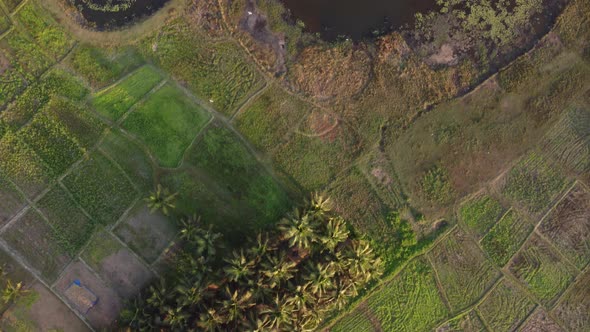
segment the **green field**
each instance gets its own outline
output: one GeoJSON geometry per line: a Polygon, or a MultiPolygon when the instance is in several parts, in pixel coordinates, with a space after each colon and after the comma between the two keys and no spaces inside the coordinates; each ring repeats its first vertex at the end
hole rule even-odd
{"type": "Polygon", "coordinates": [[[373,332],[378,330],[372,325],[371,321],[367,318],[367,314],[357,309],[337,322],[331,329],[331,331],[338,332],[358,331],[359,332],[373,332]]]}
{"type": "Polygon", "coordinates": [[[407,331],[426,330],[448,315],[448,310],[445,306],[436,285],[432,268],[424,259],[417,259],[404,269],[398,277],[381,286],[380,291],[373,294],[366,299],[367,305],[374,315],[381,323],[382,329],[388,331],[407,331]]]}
{"type": "Polygon", "coordinates": [[[196,104],[177,87],[170,84],[166,84],[152,94],[126,117],[122,126],[128,131],[141,139],[147,146],[163,167],[176,167],[180,164],[187,149],[211,116],[200,106],[196,104]]]}
{"type": "Polygon", "coordinates": [[[67,189],[71,192],[74,199],[97,223],[106,225],[115,223],[138,196],[138,192],[128,178],[119,167],[101,153],[93,153],[79,165],[67,176],[63,179],[63,183],[67,189]]]}
{"type": "Polygon", "coordinates": [[[153,68],[149,66],[145,66],[140,68],[126,77],[120,82],[115,85],[105,89],[95,95],[92,103],[98,113],[112,121],[117,121],[136,103],[159,83],[162,79],[161,75],[153,68]]]}
{"type": "Polygon", "coordinates": [[[481,241],[482,246],[492,260],[499,266],[504,266],[520,247],[532,230],[534,225],[513,210],[509,210],[490,230],[486,236],[481,241]]]}
{"type": "Polygon", "coordinates": [[[479,237],[483,237],[487,232],[496,222],[501,216],[504,210],[500,203],[495,199],[485,194],[471,199],[462,205],[459,212],[461,220],[469,230],[473,232],[479,237]]]}
{"type": "Polygon", "coordinates": [[[549,307],[555,300],[575,278],[576,274],[575,270],[569,265],[552,249],[550,245],[534,235],[525,245],[509,264],[508,269],[526,285],[537,298],[549,307]]]}

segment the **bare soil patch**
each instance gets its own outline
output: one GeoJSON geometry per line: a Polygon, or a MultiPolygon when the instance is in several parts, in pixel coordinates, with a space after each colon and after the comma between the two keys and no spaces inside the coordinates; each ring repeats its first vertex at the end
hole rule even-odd
{"type": "Polygon", "coordinates": [[[531,316],[525,323],[520,330],[522,332],[560,332],[564,331],[559,325],[552,320],[544,310],[540,308],[534,312],[531,316]]]}
{"type": "Polygon", "coordinates": [[[24,296],[19,299],[16,304],[3,314],[0,323],[2,330],[7,331],[13,330],[22,331],[34,330],[37,331],[54,331],[75,332],[90,331],[90,329],[62,302],[44,286],[39,283],[35,283],[24,296]]]}
{"type": "Polygon", "coordinates": [[[590,315],[588,314],[590,311],[590,287],[587,286],[590,284],[590,270],[585,272],[569,290],[564,295],[559,304],[552,311],[558,320],[559,319],[565,328],[571,331],[588,331],[588,326],[590,326],[590,315]]]}
{"type": "Polygon", "coordinates": [[[590,259],[590,193],[578,183],[554,209],[539,226],[539,231],[554,243],[562,252],[567,257],[571,260],[581,269],[589,263],[590,259]]]}
{"type": "Polygon", "coordinates": [[[143,258],[150,263],[156,260],[162,252],[174,238],[177,232],[175,225],[167,218],[159,213],[150,213],[147,207],[143,207],[125,222],[118,226],[115,232],[121,239],[143,258]]]}
{"type": "Polygon", "coordinates": [[[86,313],[82,313],[95,329],[107,329],[112,326],[112,322],[118,317],[120,311],[123,307],[122,302],[115,291],[107,286],[80,261],[76,261],[68,266],[60,279],[56,282],[54,289],[63,296],[65,291],[71,284],[75,280],[80,280],[83,285],[94,293],[98,298],[98,303],[86,313]]]}
{"type": "Polygon", "coordinates": [[[146,285],[152,280],[153,276],[150,270],[127,249],[123,249],[107,257],[101,262],[99,274],[112,285],[119,295],[125,298],[129,298],[135,295],[146,285]]]}

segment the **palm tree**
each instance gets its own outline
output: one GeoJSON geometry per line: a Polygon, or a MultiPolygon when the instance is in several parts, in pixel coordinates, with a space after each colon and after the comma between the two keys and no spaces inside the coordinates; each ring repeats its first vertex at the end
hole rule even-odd
{"type": "Polygon", "coordinates": [[[330,218],[326,226],[326,235],[321,238],[322,243],[331,251],[333,252],[339,244],[347,240],[349,236],[349,232],[346,228],[345,221],[340,217],[335,218],[330,218]]]}
{"type": "Polygon", "coordinates": [[[15,284],[12,283],[10,279],[8,279],[5,287],[2,294],[2,298],[5,304],[15,301],[16,299],[28,291],[23,288],[23,283],[19,282],[15,284]]]}
{"type": "Polygon", "coordinates": [[[375,254],[367,241],[362,240],[353,241],[352,246],[345,254],[348,255],[348,262],[350,265],[349,271],[352,278],[361,282],[365,283],[378,276],[382,273],[382,261],[375,254]]]}
{"type": "Polygon", "coordinates": [[[317,236],[309,214],[305,214],[299,218],[298,213],[292,218],[283,219],[280,226],[284,236],[288,240],[291,247],[298,247],[303,249],[307,249],[311,246],[312,242],[316,242],[317,236]]]}
{"type": "Polygon", "coordinates": [[[158,184],[156,190],[150,193],[150,195],[144,200],[148,203],[148,207],[151,213],[161,210],[163,214],[167,216],[171,210],[175,209],[175,202],[177,193],[172,194],[167,188],[163,188],[160,184],[158,184]]]}
{"type": "Polygon", "coordinates": [[[165,324],[169,325],[172,330],[177,330],[182,331],[186,330],[188,320],[190,316],[188,312],[186,311],[184,307],[176,307],[174,308],[168,308],[165,315],[164,322],[165,324]]]}
{"type": "Polygon", "coordinates": [[[270,307],[261,312],[268,315],[269,319],[268,327],[272,330],[283,331],[292,329],[293,323],[294,323],[293,316],[294,311],[293,306],[288,303],[285,299],[280,297],[278,294],[270,307]]]}
{"type": "Polygon", "coordinates": [[[311,261],[308,267],[310,272],[307,279],[311,292],[319,299],[321,299],[326,295],[328,291],[334,289],[334,272],[330,269],[328,265],[318,263],[314,266],[311,261]]]}
{"type": "Polygon", "coordinates": [[[295,311],[297,311],[300,315],[304,315],[313,310],[316,303],[315,299],[310,289],[309,284],[305,284],[303,285],[298,285],[295,290],[293,296],[289,297],[287,300],[288,303],[293,306],[295,311]]]}
{"type": "Polygon", "coordinates": [[[192,217],[184,218],[180,220],[181,229],[180,234],[180,238],[184,240],[189,242],[193,242],[196,237],[200,234],[201,230],[199,226],[200,222],[200,217],[193,215],[192,217]]]}
{"type": "Polygon", "coordinates": [[[332,208],[330,199],[326,197],[325,197],[318,193],[313,193],[310,202],[309,206],[310,205],[312,209],[322,215],[325,213],[330,212],[332,208]]]}
{"type": "Polygon", "coordinates": [[[224,321],[223,317],[217,313],[215,309],[211,308],[204,312],[199,315],[199,319],[196,324],[199,328],[206,332],[215,331],[220,328],[224,321]]]}
{"type": "Polygon", "coordinates": [[[254,273],[253,269],[254,263],[245,256],[242,249],[239,254],[234,251],[233,254],[234,257],[225,261],[229,264],[224,270],[230,281],[237,282],[241,280],[248,280],[254,273]]]}
{"type": "Polygon", "coordinates": [[[256,244],[247,250],[247,252],[256,262],[260,262],[264,255],[265,255],[272,249],[269,243],[268,234],[264,233],[258,233],[256,240],[256,244]]]}
{"type": "Polygon", "coordinates": [[[295,267],[296,267],[295,263],[288,261],[284,252],[281,252],[277,255],[269,256],[267,260],[263,264],[263,269],[262,274],[266,277],[269,287],[274,289],[281,286],[285,282],[294,277],[293,276],[296,271],[295,267]]]}
{"type": "Polygon", "coordinates": [[[227,316],[227,322],[234,322],[234,328],[238,328],[238,325],[243,324],[242,318],[244,317],[246,311],[254,305],[252,301],[252,294],[248,291],[240,292],[237,290],[232,291],[226,286],[225,292],[226,300],[222,301],[221,306],[223,308],[222,310],[227,316]]]}

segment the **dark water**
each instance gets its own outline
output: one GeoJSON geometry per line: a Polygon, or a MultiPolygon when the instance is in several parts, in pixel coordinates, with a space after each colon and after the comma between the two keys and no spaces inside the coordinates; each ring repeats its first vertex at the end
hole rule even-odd
{"type": "MultiPolygon", "coordinates": [[[[73,0],[74,4],[79,8],[82,15],[90,25],[99,30],[106,30],[113,29],[129,25],[140,19],[144,18],[152,14],[159,9],[163,7],[168,0],[136,0],[131,7],[124,11],[112,12],[106,12],[94,10],[87,7],[82,0],[73,0]]],[[[97,3],[105,2],[100,0],[93,0],[97,3]]]]}
{"type": "Polygon", "coordinates": [[[436,8],[436,0],[281,0],[290,11],[294,19],[300,19],[305,23],[307,31],[320,33],[323,39],[330,40],[336,39],[340,34],[357,40],[366,37],[370,37],[375,30],[390,30],[398,28],[403,25],[413,23],[415,14],[419,12],[424,13],[436,8]]]}

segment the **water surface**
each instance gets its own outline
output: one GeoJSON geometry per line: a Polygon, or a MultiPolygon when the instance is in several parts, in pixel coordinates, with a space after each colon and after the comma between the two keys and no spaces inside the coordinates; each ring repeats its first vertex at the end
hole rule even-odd
{"type": "Polygon", "coordinates": [[[398,28],[403,25],[413,23],[415,14],[419,12],[425,13],[436,8],[436,0],[281,0],[290,11],[293,18],[299,19],[305,23],[306,30],[312,32],[319,32],[324,39],[332,40],[341,35],[355,39],[370,37],[375,30],[390,30],[398,28]]]}
{"type": "MultiPolygon", "coordinates": [[[[74,0],[74,4],[79,8],[82,15],[90,25],[99,30],[104,30],[113,29],[129,25],[137,20],[148,16],[164,6],[164,4],[170,0],[137,0],[126,10],[115,12],[107,12],[91,9],[85,4],[83,0],[74,0]]],[[[96,3],[104,3],[104,0],[92,0],[96,3]]]]}

